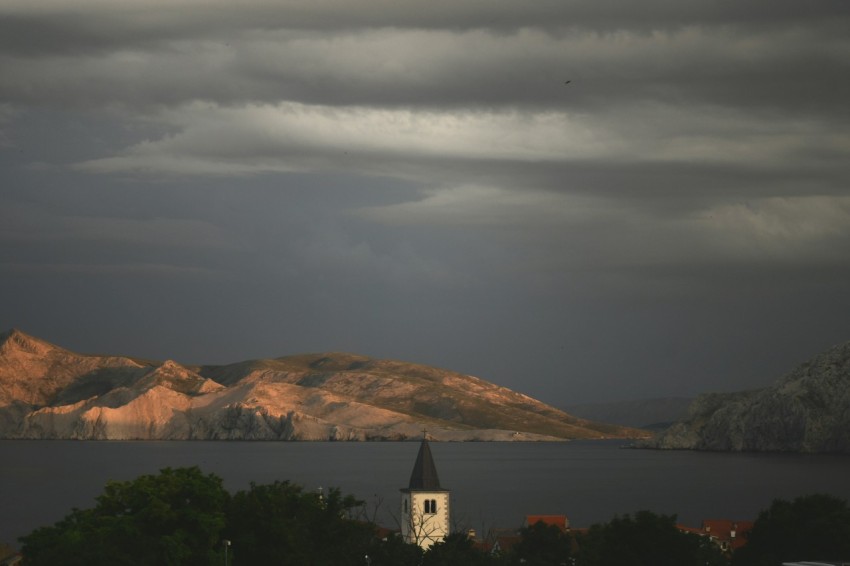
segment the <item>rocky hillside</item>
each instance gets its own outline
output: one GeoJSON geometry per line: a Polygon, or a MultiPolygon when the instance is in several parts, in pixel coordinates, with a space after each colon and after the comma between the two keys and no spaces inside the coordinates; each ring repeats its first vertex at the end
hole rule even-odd
{"type": "Polygon", "coordinates": [[[635,438],[644,435],[642,431],[580,419],[521,394],[474,377],[425,366],[340,353],[300,355],[219,366],[186,367],[173,361],[153,362],[128,358],[77,354],[14,330],[0,335],[0,437],[43,439],[200,439],[269,440],[381,440],[419,437],[424,426],[436,440],[554,440],[592,438],[635,438]]]}
{"type": "Polygon", "coordinates": [[[767,389],[736,393],[702,395],[692,404],[687,418],[675,424],[646,445],[653,448],[729,451],[784,451],[814,453],[827,452],[850,453],[850,342],[832,348],[801,365],[767,389]]]}

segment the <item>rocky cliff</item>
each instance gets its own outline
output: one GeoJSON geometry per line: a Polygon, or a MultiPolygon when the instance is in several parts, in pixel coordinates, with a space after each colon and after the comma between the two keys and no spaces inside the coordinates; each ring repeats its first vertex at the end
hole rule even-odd
{"type": "Polygon", "coordinates": [[[695,400],[686,419],[675,424],[645,445],[649,447],[667,449],[686,449],[728,451],[783,451],[812,453],[827,452],[850,453],[850,342],[831,348],[796,368],[771,387],[761,390],[735,393],[702,395],[695,400]]]}
{"type": "Polygon", "coordinates": [[[339,353],[302,355],[217,366],[186,367],[174,361],[154,362],[121,357],[77,354],[14,330],[0,335],[0,437],[40,439],[220,439],[257,440],[378,440],[416,438],[426,426],[431,437],[440,440],[555,440],[589,438],[633,438],[645,435],[642,431],[580,419],[521,394],[474,377],[420,365],[339,353]]]}

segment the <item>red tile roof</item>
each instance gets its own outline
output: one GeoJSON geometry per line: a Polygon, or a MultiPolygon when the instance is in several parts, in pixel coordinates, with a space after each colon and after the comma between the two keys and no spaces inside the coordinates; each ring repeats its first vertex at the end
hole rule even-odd
{"type": "Polygon", "coordinates": [[[679,525],[677,527],[680,531],[709,537],[722,547],[730,550],[734,550],[745,545],[747,541],[745,534],[753,527],[753,521],[737,521],[725,519],[710,519],[703,521],[700,528],[696,528],[679,525]]]}
{"type": "Polygon", "coordinates": [[[722,519],[711,519],[709,520],[703,520],[702,529],[705,534],[717,540],[722,543],[728,543],[733,551],[734,550],[746,544],[746,538],[745,533],[752,529],[753,525],[753,521],[737,521],[722,519]]]}
{"type": "Polygon", "coordinates": [[[525,523],[529,527],[539,522],[540,522],[546,525],[553,525],[557,527],[562,531],[566,531],[569,526],[569,522],[566,515],[527,515],[525,523]]]}

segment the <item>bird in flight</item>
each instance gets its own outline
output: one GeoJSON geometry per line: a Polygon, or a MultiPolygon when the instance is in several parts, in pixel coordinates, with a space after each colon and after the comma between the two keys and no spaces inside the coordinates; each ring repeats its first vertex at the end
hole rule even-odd
{"type": "Polygon", "coordinates": [[[571,80],[566,80],[568,81],[565,81],[564,85],[565,83],[565,85],[571,83],[571,80]]]}

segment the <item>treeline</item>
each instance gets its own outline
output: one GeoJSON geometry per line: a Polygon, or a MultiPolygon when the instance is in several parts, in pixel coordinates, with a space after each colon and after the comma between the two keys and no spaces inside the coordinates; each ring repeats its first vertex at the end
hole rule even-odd
{"type": "Polygon", "coordinates": [[[850,510],[844,500],[824,495],[812,495],[789,502],[778,500],[760,514],[749,534],[748,544],[729,557],[707,538],[678,531],[674,517],[643,511],[597,524],[579,536],[541,523],[521,529],[519,541],[496,555],[463,534],[454,534],[425,552],[365,520],[364,503],[333,488],[325,493],[309,492],[290,482],[255,485],[231,495],[223,487],[222,480],[195,467],[163,470],[157,475],[145,475],[131,481],[108,483],[92,509],[75,509],[55,525],[38,529],[20,539],[25,565],[154,565],[441,566],[621,566],[775,566],[787,560],[850,560],[850,510]]]}

